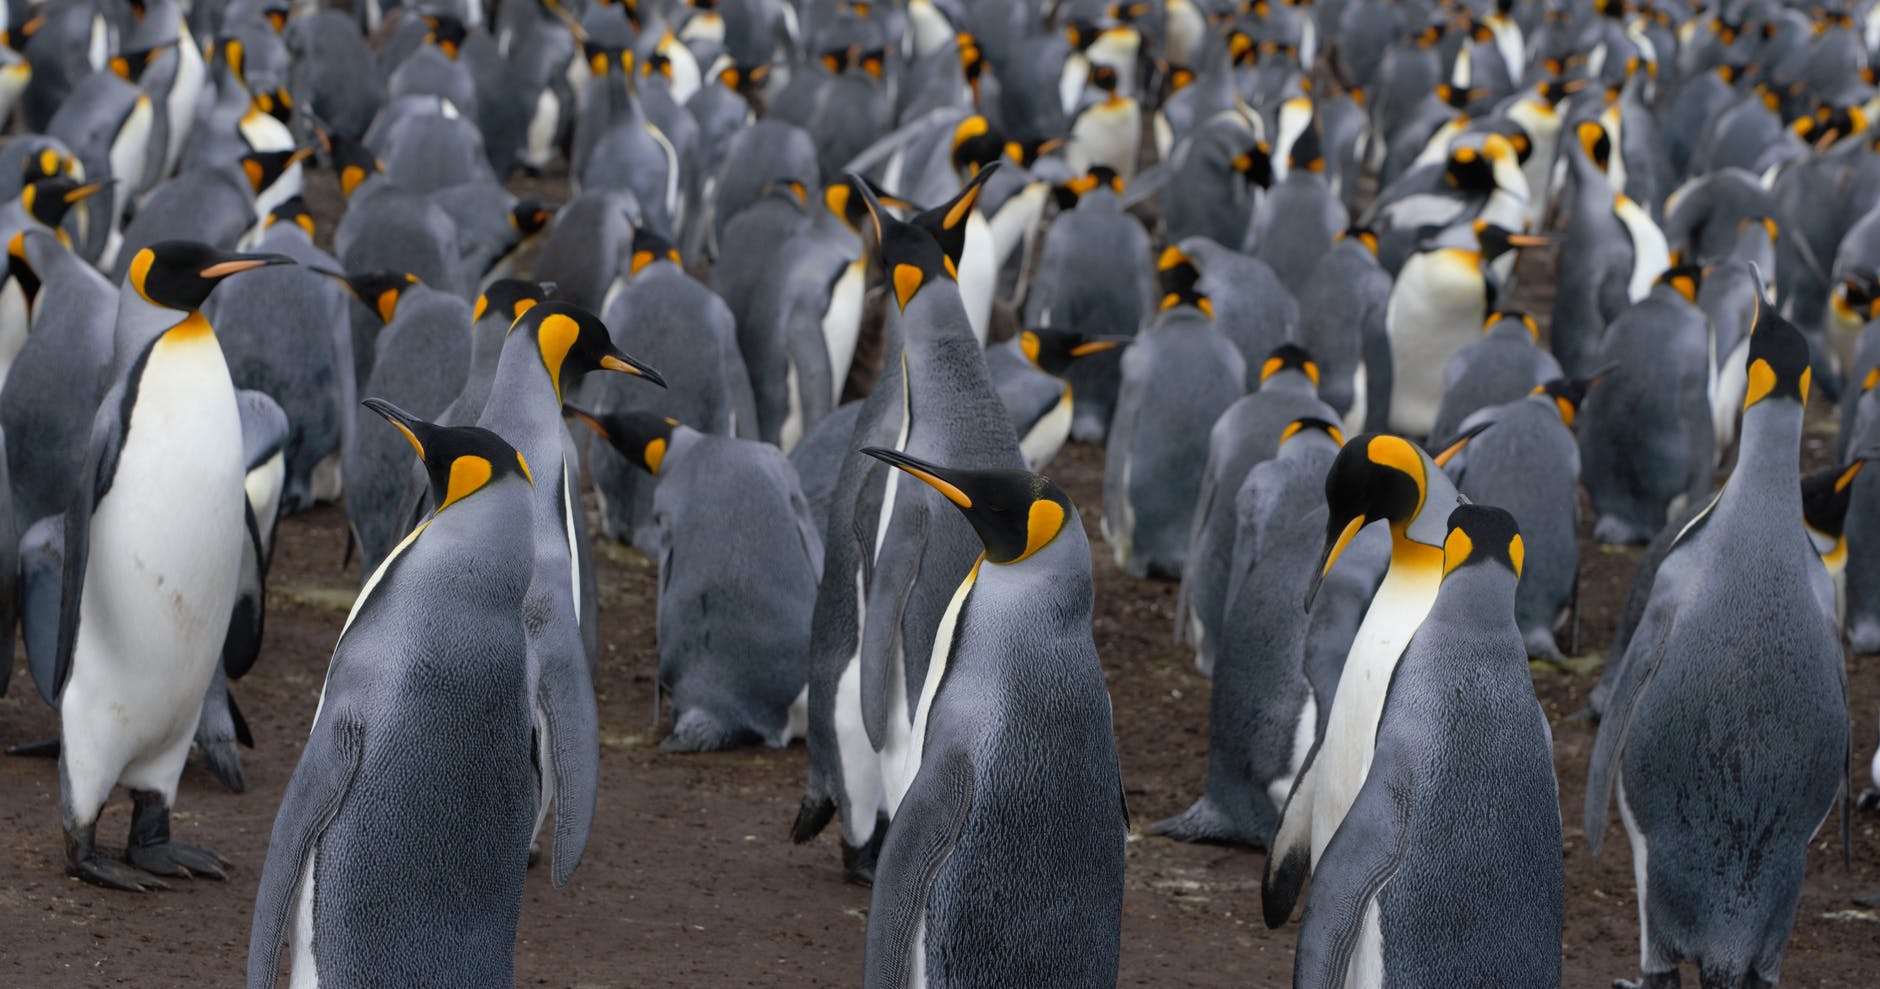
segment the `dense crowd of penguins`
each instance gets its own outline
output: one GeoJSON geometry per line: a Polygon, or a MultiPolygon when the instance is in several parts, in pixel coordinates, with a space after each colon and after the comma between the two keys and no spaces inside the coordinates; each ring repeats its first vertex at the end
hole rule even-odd
{"type": "Polygon", "coordinates": [[[524,872],[539,849],[558,885],[575,872],[594,821],[598,726],[592,677],[601,630],[583,490],[591,481],[603,532],[658,561],[654,621],[673,752],[808,740],[809,772],[793,838],[807,842],[838,817],[845,872],[871,884],[866,986],[1114,985],[1129,820],[1092,625],[1091,553],[1077,507],[1042,471],[1067,441],[1105,444],[1101,532],[1122,571],[1181,583],[1175,628],[1213,684],[1206,793],[1148,834],[1267,848],[1261,906],[1278,927],[1301,900],[1296,986],[1558,986],[1563,842],[1550,737],[1526,664],[1576,651],[1581,486],[1600,543],[1649,543],[1588,713],[1601,719],[1583,811],[1596,850],[1617,797],[1640,899],[1640,985],[1773,986],[1795,915],[1809,840],[1853,793],[1845,653],[1880,651],[1880,478],[1860,474],[1880,429],[1880,5],[1868,0],[1257,0],[355,0],[351,11],[281,0],[9,0],[0,14],[0,238],[7,245],[0,297],[0,610],[62,732],[15,751],[56,755],[68,870],[125,891],[224,873],[227,862],[169,834],[179,775],[192,748],[236,791],[248,731],[229,688],[263,652],[264,585],[280,517],[342,499],[362,580],[274,829],[254,911],[247,984],[311,986],[510,986],[524,872]],[[1837,465],[1797,477],[1810,388],[1839,403],[1837,465]],[[312,168],[332,169],[345,206],[336,230],[319,231],[302,190],[312,168]],[[134,798],[123,858],[97,847],[99,809],[119,784],[134,798]],[[554,205],[508,191],[518,173],[568,177],[572,199],[554,205]],[[1503,307],[1517,277],[1552,283],[1549,319],[1503,307]]]}

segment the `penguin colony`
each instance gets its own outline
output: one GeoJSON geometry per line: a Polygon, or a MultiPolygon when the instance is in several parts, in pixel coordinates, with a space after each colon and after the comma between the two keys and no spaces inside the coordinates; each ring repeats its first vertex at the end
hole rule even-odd
{"type": "Polygon", "coordinates": [[[1114,985],[1130,822],[1093,627],[1091,516],[1122,572],[1181,584],[1174,629],[1213,684],[1206,791],[1147,834],[1267,849],[1260,901],[1269,926],[1297,921],[1296,986],[1559,986],[1563,877],[1552,741],[1525,666],[1578,651],[1579,538],[1648,546],[1588,714],[1600,720],[1582,820],[1595,851],[1617,817],[1637,878],[1640,986],[1774,986],[1796,912],[1808,842],[1854,791],[1844,661],[1880,644],[1880,385],[1880,3],[1678,0],[1128,0],[357,0],[348,8],[282,0],[12,0],[0,13],[0,241],[0,618],[61,730],[13,751],[53,756],[68,872],[129,892],[258,868],[248,986],[511,986],[524,873],[537,858],[565,885],[594,830],[599,751],[593,672],[603,634],[656,632],[671,753],[808,742],[797,842],[838,824],[845,874],[871,886],[866,986],[1114,985]],[[360,580],[263,862],[235,862],[170,837],[182,766],[194,749],[225,786],[244,789],[238,683],[266,653],[266,579],[281,518],[333,500],[344,504],[360,580]],[[584,494],[592,490],[602,531],[657,563],[657,614],[601,615],[584,494]],[[1103,446],[1103,504],[1079,506],[1042,472],[1069,441],[1103,446]],[[1800,440],[1810,392],[1837,404],[1840,464],[1802,478],[1800,440]],[[320,229],[303,193],[311,169],[331,170],[345,203],[336,228],[320,229]],[[98,811],[119,785],[134,801],[127,842],[97,835],[98,811]],[[508,191],[518,172],[568,177],[568,199],[554,205],[508,191]],[[1550,314],[1509,309],[1517,278],[1553,286],[1550,314]]]}

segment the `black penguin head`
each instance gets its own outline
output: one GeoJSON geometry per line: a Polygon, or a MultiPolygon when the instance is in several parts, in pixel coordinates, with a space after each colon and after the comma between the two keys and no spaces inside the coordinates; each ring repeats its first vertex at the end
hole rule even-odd
{"type": "Polygon", "coordinates": [[[252,110],[265,114],[284,124],[291,124],[293,100],[288,90],[283,86],[271,91],[262,91],[254,93],[251,102],[252,110]]]}
{"type": "Polygon", "coordinates": [[[531,237],[543,230],[555,215],[555,210],[534,197],[526,197],[519,200],[510,210],[509,219],[510,224],[522,240],[531,237]]]}
{"type": "Polygon", "coordinates": [[[957,279],[958,267],[963,260],[968,222],[986,183],[1000,166],[1000,162],[995,159],[977,170],[965,183],[960,192],[944,203],[917,213],[910,218],[910,223],[923,229],[939,244],[945,256],[948,273],[957,279]]]}
{"type": "Polygon", "coordinates": [[[343,196],[349,198],[370,175],[383,173],[382,165],[371,151],[362,144],[340,133],[322,130],[320,134],[338,177],[343,196]]]}
{"type": "MultiPolygon", "coordinates": [[[[1408,530],[1423,510],[1428,496],[1431,468],[1440,468],[1484,427],[1478,427],[1466,433],[1434,459],[1404,438],[1371,432],[1354,438],[1342,447],[1327,474],[1325,485],[1329,513],[1324,551],[1306,599],[1308,609],[1321,581],[1359,531],[1371,522],[1383,520],[1391,525],[1394,543],[1412,544],[1408,530]]],[[[1409,562],[1434,563],[1430,552],[1406,558],[1409,562]]]]}
{"type": "Polygon", "coordinates": [[[1602,172],[1608,171],[1613,148],[1608,134],[1604,126],[1595,120],[1584,120],[1578,124],[1575,133],[1581,149],[1592,163],[1602,172]]]}
{"type": "Polygon", "coordinates": [[[291,168],[311,156],[312,148],[298,148],[287,151],[253,152],[243,155],[240,161],[242,170],[252,189],[257,194],[274,184],[291,168]]]}
{"type": "Polygon", "coordinates": [[[762,90],[769,76],[770,66],[765,64],[755,65],[735,65],[721,70],[717,78],[720,84],[749,100],[753,98],[762,90]]]}
{"type": "Polygon", "coordinates": [[[1158,311],[1165,311],[1181,305],[1192,305],[1209,317],[1213,317],[1212,303],[1198,285],[1201,275],[1192,261],[1178,247],[1171,245],[1162,252],[1157,261],[1158,286],[1162,294],[1158,311]]]}
{"type": "Polygon", "coordinates": [[[643,411],[635,411],[597,415],[586,412],[572,405],[564,405],[565,414],[589,426],[619,454],[640,468],[655,476],[659,474],[666,453],[670,447],[673,432],[680,426],[678,420],[643,411]]]}
{"type": "Polygon", "coordinates": [[[1456,507],[1448,517],[1448,534],[1444,544],[1443,574],[1445,578],[1460,568],[1478,565],[1500,566],[1506,568],[1518,579],[1524,567],[1525,549],[1514,517],[1505,510],[1489,506],[1467,504],[1456,507]]]}
{"type": "Polygon", "coordinates": [[[1746,410],[1766,401],[1790,400],[1800,404],[1806,403],[1812,377],[1808,345],[1800,331],[1768,306],[1758,306],[1758,315],[1751,334],[1748,361],[1748,384],[1745,401],[1746,410]]]}
{"type": "Polygon", "coordinates": [[[604,323],[591,312],[564,301],[545,301],[528,309],[511,327],[509,333],[526,332],[533,336],[559,401],[567,386],[577,382],[587,373],[597,370],[610,370],[638,376],[665,388],[665,380],[655,369],[619,351],[614,345],[604,323]]]}
{"type": "Polygon", "coordinates": [[[554,283],[511,278],[504,278],[491,283],[476,301],[473,311],[473,322],[480,322],[486,315],[500,317],[506,325],[511,325],[532,307],[546,300],[555,288],[554,283]]]}
{"type": "Polygon", "coordinates": [[[127,282],[145,301],[158,306],[186,312],[196,311],[222,278],[266,266],[294,264],[293,259],[274,254],[247,254],[223,251],[198,242],[173,240],[156,243],[141,250],[133,257],[127,271],[127,282]]]}
{"type": "Polygon", "coordinates": [[[1120,196],[1125,190],[1125,181],[1111,168],[1104,165],[1096,165],[1083,175],[1053,186],[1053,200],[1060,210],[1072,210],[1086,196],[1095,191],[1106,188],[1120,196]]]}
{"type": "Polygon", "coordinates": [[[261,12],[264,18],[272,30],[277,34],[283,33],[291,13],[291,7],[283,4],[266,6],[261,12]]]}
{"type": "Polygon", "coordinates": [[[970,178],[989,165],[1000,160],[1005,155],[1006,141],[982,114],[973,114],[963,119],[954,129],[950,161],[957,174],[964,178],[970,178]]]}
{"type": "Polygon", "coordinates": [[[177,42],[171,41],[154,47],[131,51],[122,52],[110,58],[107,62],[107,68],[124,80],[138,85],[147,69],[167,50],[177,42]]]}
{"type": "Polygon", "coordinates": [[[1444,82],[1437,85],[1433,95],[1436,100],[1453,110],[1464,113],[1471,103],[1486,95],[1486,90],[1459,88],[1444,82]]]}
{"type": "Polygon", "coordinates": [[[616,70],[630,81],[633,74],[635,56],[631,50],[591,40],[583,40],[583,55],[591,74],[597,77],[603,77],[616,70]]]}
{"type": "Polygon", "coordinates": [[[1032,138],[1022,140],[1008,141],[1005,150],[1006,155],[1023,167],[1030,168],[1042,158],[1062,148],[1066,142],[1063,138],[1032,138]]]}
{"type": "Polygon", "coordinates": [[[1565,426],[1571,428],[1575,423],[1578,411],[1588,392],[1607,371],[1603,369],[1592,377],[1584,379],[1553,379],[1535,388],[1531,394],[1545,396],[1552,401],[1565,426]]]}
{"type": "Polygon", "coordinates": [[[1366,226],[1353,226],[1339,233],[1337,240],[1354,240],[1363,245],[1375,258],[1379,254],[1379,240],[1375,231],[1366,226]]]}
{"type": "Polygon", "coordinates": [[[1317,127],[1314,123],[1301,131],[1288,152],[1288,164],[1291,169],[1317,173],[1323,172],[1325,165],[1317,127]]]}
{"type": "Polygon", "coordinates": [[[808,201],[808,189],[801,180],[793,176],[784,176],[767,181],[760,190],[760,196],[789,200],[799,207],[806,206],[808,201]]]}
{"type": "Polygon", "coordinates": [[[1484,333],[1493,332],[1505,323],[1518,323],[1531,339],[1538,344],[1540,338],[1538,325],[1531,315],[1519,310],[1499,310],[1490,314],[1484,323],[1484,333]]]}
{"type": "Polygon", "coordinates": [[[1320,372],[1317,364],[1307,350],[1299,345],[1288,343],[1274,349],[1264,363],[1260,372],[1259,381],[1263,384],[1274,375],[1287,370],[1292,370],[1304,374],[1316,388],[1319,383],[1320,372]]]}
{"type": "Polygon", "coordinates": [[[97,182],[82,184],[62,175],[30,181],[21,188],[20,201],[27,213],[48,228],[58,230],[66,215],[73,206],[101,190],[105,183],[97,182]]]}
{"type": "Polygon", "coordinates": [[[1445,183],[1455,189],[1474,194],[1491,194],[1496,188],[1493,164],[1481,151],[1473,147],[1464,146],[1453,149],[1446,162],[1444,174],[1445,183]]]}
{"type": "MultiPolygon", "coordinates": [[[[867,210],[881,265],[893,290],[897,304],[903,312],[926,284],[936,279],[956,279],[957,266],[925,224],[900,221],[885,210],[866,181],[851,174],[850,186],[861,198],[867,210]]],[[[956,218],[962,242],[966,217],[972,207],[968,201],[964,211],[956,218]]],[[[977,185],[988,173],[983,171],[969,188],[975,198],[977,185]]]]}
{"type": "Polygon", "coordinates": [[[1474,229],[1479,243],[1483,264],[1487,263],[1518,248],[1542,246],[1549,242],[1543,237],[1519,234],[1497,225],[1479,219],[1474,222],[1474,229]]]}
{"type": "Polygon", "coordinates": [[[1670,268],[1660,274],[1656,283],[1672,289],[1690,303],[1695,304],[1703,277],[1703,268],[1699,265],[1689,264],[1670,268]]]}
{"type": "Polygon", "coordinates": [[[301,228],[309,238],[315,237],[315,222],[303,196],[296,195],[274,207],[264,221],[264,228],[270,228],[279,223],[285,222],[301,228]]]}
{"type": "Polygon", "coordinates": [[[425,40],[436,45],[440,51],[452,60],[457,59],[459,52],[467,37],[466,27],[462,20],[454,16],[445,14],[430,14],[423,18],[430,29],[425,40]]]}
{"type": "Polygon", "coordinates": [[[889,449],[870,447],[861,451],[917,478],[941,493],[967,517],[985,546],[985,560],[1000,566],[1020,563],[1048,545],[1078,517],[1070,498],[1055,484],[1041,475],[1010,469],[974,470],[940,467],[889,449]]]}
{"type": "Polygon", "coordinates": [[[1260,188],[1267,189],[1272,186],[1274,179],[1270,147],[1266,141],[1256,141],[1249,149],[1236,155],[1231,161],[1233,169],[1247,181],[1260,188]]]}
{"type": "Polygon", "coordinates": [[[1868,460],[1880,451],[1869,450],[1856,453],[1845,466],[1823,468],[1804,476],[1801,481],[1804,520],[1809,529],[1838,541],[1843,536],[1854,484],[1868,460]]]}
{"type": "Polygon", "coordinates": [[[23,184],[29,184],[40,179],[61,176],[70,176],[74,170],[75,160],[54,146],[42,147],[37,153],[27,155],[22,164],[21,180],[23,184]]]}
{"type": "Polygon", "coordinates": [[[635,231],[630,259],[630,275],[637,276],[645,267],[658,261],[668,261],[676,265],[684,265],[674,244],[666,236],[644,225],[635,231]]]}
{"type": "Polygon", "coordinates": [[[422,284],[415,274],[383,270],[361,273],[342,273],[316,269],[320,273],[339,281],[355,299],[379,316],[383,323],[388,324],[395,318],[397,307],[403,293],[413,286],[422,284]]]}
{"type": "Polygon", "coordinates": [[[1023,330],[1018,336],[1019,349],[1033,365],[1053,376],[1062,377],[1077,359],[1124,347],[1131,341],[1127,338],[1115,337],[1090,338],[1079,332],[1043,328],[1023,330]]]}
{"type": "Polygon", "coordinates": [[[1834,288],[1830,302],[1842,318],[1864,322],[1870,321],[1880,315],[1880,275],[1870,270],[1858,269],[1846,274],[1834,288]]]}
{"type": "Polygon", "coordinates": [[[362,404],[385,419],[401,433],[413,447],[426,470],[436,514],[506,476],[514,475],[533,485],[532,471],[520,452],[489,430],[478,427],[445,427],[426,422],[381,399],[368,398],[362,404]]]}
{"type": "Polygon", "coordinates": [[[219,67],[224,69],[238,81],[246,85],[245,74],[245,53],[243,43],[236,37],[222,37],[212,41],[208,48],[208,60],[212,69],[219,67]]]}
{"type": "Polygon", "coordinates": [[[1120,84],[1120,78],[1115,68],[1108,65],[1097,65],[1092,68],[1089,78],[1089,85],[1106,94],[1106,100],[1118,99],[1117,90],[1120,84]]]}

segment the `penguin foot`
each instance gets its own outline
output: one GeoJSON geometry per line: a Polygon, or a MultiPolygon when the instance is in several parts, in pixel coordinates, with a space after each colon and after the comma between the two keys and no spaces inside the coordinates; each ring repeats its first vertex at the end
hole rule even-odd
{"type": "Polygon", "coordinates": [[[1880,907],[1880,890],[1874,890],[1869,892],[1855,897],[1854,901],[1857,905],[1868,908],[1873,908],[1880,907]]]}
{"type": "Polygon", "coordinates": [[[99,858],[96,854],[94,842],[95,822],[73,831],[69,829],[65,834],[68,873],[85,882],[106,888],[130,892],[145,892],[169,889],[168,885],[149,873],[122,862],[99,858]]]}
{"type": "Polygon", "coordinates": [[[1880,790],[1870,789],[1862,790],[1856,800],[1856,808],[1863,810],[1873,810],[1880,809],[1880,790]]]}
{"type": "Polygon", "coordinates": [[[872,887],[881,845],[887,826],[886,818],[878,817],[876,827],[869,840],[861,846],[852,845],[846,840],[841,841],[843,862],[847,881],[861,886],[872,887]]]}
{"type": "Polygon", "coordinates": [[[660,751],[670,753],[688,753],[721,751],[761,741],[757,733],[744,729],[727,728],[710,715],[695,707],[680,714],[671,733],[660,745],[660,751]]]}
{"type": "Polygon", "coordinates": [[[1644,974],[1637,980],[1615,979],[1612,984],[1615,989],[1678,989],[1681,985],[1681,978],[1679,970],[1675,968],[1667,972],[1648,974],[1644,974]]]}
{"type": "Polygon", "coordinates": [[[7,751],[10,756],[45,758],[58,758],[61,753],[61,740],[57,736],[48,739],[24,743],[10,747],[7,751]]]}
{"type": "Polygon", "coordinates": [[[200,847],[177,842],[167,842],[162,844],[128,849],[127,857],[132,864],[151,874],[181,878],[203,878],[220,881],[227,878],[226,870],[228,863],[212,852],[200,847]]]}
{"type": "Polygon", "coordinates": [[[133,791],[133,815],[126,857],[132,864],[152,874],[183,878],[203,878],[225,880],[228,863],[210,850],[170,840],[170,809],[162,795],[152,791],[133,791]]]}
{"type": "Polygon", "coordinates": [[[1237,826],[1205,796],[1180,814],[1152,823],[1145,831],[1147,835],[1165,837],[1181,842],[1248,846],[1255,848],[1264,848],[1264,842],[1237,826]]]}

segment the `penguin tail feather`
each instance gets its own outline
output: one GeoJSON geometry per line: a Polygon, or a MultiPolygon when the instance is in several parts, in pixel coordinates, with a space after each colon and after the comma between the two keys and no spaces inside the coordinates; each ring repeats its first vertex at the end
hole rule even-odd
{"type": "Polygon", "coordinates": [[[806,792],[801,802],[790,832],[791,841],[796,844],[804,844],[814,839],[824,830],[833,818],[837,808],[836,801],[826,795],[806,792]]]}
{"type": "Polygon", "coordinates": [[[760,737],[756,732],[746,729],[726,727],[710,714],[696,708],[683,712],[677,720],[671,733],[660,745],[661,752],[673,753],[711,752],[724,750],[761,741],[760,737]]]}
{"type": "Polygon", "coordinates": [[[208,769],[226,788],[235,793],[243,793],[246,789],[245,775],[238,753],[235,740],[231,738],[201,744],[201,751],[208,769]]]}

